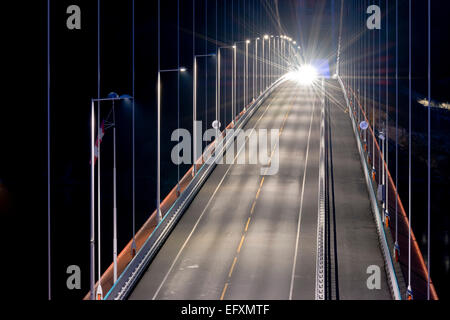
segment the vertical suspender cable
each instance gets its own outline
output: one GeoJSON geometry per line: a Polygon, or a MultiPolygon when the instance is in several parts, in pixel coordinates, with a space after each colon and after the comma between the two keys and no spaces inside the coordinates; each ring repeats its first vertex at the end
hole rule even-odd
{"type": "Polygon", "coordinates": [[[50,165],[51,160],[50,157],[50,128],[51,130],[50,121],[50,81],[50,0],[47,0],[47,204],[48,208],[47,217],[48,238],[47,236],[48,252],[47,262],[48,264],[48,300],[51,300],[52,295],[51,294],[51,188],[51,184],[50,176],[51,178],[50,165]]]}
{"type": "MultiPolygon", "coordinates": [[[[378,125],[379,129],[378,130],[380,133],[383,128],[381,125],[381,85],[380,81],[381,69],[381,30],[379,30],[378,33],[378,46],[377,50],[378,54],[378,63],[377,61],[378,69],[378,90],[377,88],[378,97],[377,101],[378,107],[378,125]]],[[[382,184],[381,183],[381,161],[382,155],[378,154],[378,168],[379,172],[377,172],[378,180],[378,185],[382,184]]],[[[381,6],[381,2],[382,1],[378,0],[378,6],[381,6]]],[[[380,139],[378,134],[377,138],[380,139]]],[[[379,142],[382,142],[382,141],[379,140],[379,142]]],[[[381,147],[381,143],[379,144],[381,147]]]]}
{"type": "MultiPolygon", "coordinates": [[[[192,173],[194,177],[197,172],[197,162],[198,158],[197,149],[197,131],[196,127],[197,115],[197,81],[198,83],[197,76],[197,58],[195,52],[195,36],[196,38],[195,31],[195,1],[197,0],[192,0],[192,45],[193,67],[193,72],[194,76],[193,81],[193,100],[192,104],[193,108],[193,115],[192,113],[193,119],[193,159],[194,163],[192,173]]],[[[203,141],[202,143],[202,149],[203,147],[203,141]]],[[[206,44],[206,37],[205,42],[206,44]]]]}
{"type": "MultiPolygon", "coordinates": [[[[219,75],[219,69],[218,71],[219,65],[218,42],[218,0],[216,0],[215,5],[215,43],[216,43],[215,47],[215,51],[217,55],[216,58],[216,109],[216,115],[215,119],[219,124],[219,111],[218,107],[219,91],[218,85],[219,75]]],[[[217,137],[214,138],[217,139],[217,137]]]]}
{"type": "MultiPolygon", "coordinates": [[[[381,30],[379,30],[378,35],[378,125],[380,129],[378,130],[381,132],[383,128],[381,122],[381,39],[382,41],[381,34],[381,30]]],[[[378,184],[382,184],[382,176],[381,171],[382,173],[383,172],[382,167],[382,161],[384,161],[385,160],[381,158],[384,156],[382,152],[381,154],[378,158],[378,169],[380,172],[377,172],[378,178],[379,176],[378,183],[378,184]]],[[[381,1],[379,0],[377,5],[381,6],[381,1]]],[[[380,142],[384,144],[383,140],[380,142]]]]}
{"type": "MultiPolygon", "coordinates": [[[[231,98],[232,110],[231,121],[234,127],[235,117],[236,117],[235,110],[235,92],[234,71],[234,62],[235,64],[234,57],[234,47],[233,49],[231,70],[231,74],[232,82],[231,80],[232,85],[231,90],[231,98]]],[[[233,46],[235,42],[234,31],[234,0],[231,0],[231,35],[232,33],[231,42],[233,46]]]]}
{"type": "Polygon", "coordinates": [[[335,54],[335,62],[336,60],[335,72],[333,73],[337,74],[337,59],[338,59],[336,39],[336,34],[335,29],[336,31],[335,24],[335,0],[331,0],[332,22],[331,20],[332,26],[332,46],[333,50],[335,54]],[[335,47],[336,49],[336,51],[334,51],[335,47]]]}
{"type": "MultiPolygon", "coordinates": [[[[180,22],[179,5],[180,7],[179,1],[181,0],[177,0],[177,127],[180,128],[180,22]]],[[[179,197],[180,191],[180,164],[178,164],[177,167],[177,193],[179,197]]],[[[177,146],[178,150],[177,154],[179,157],[179,143],[177,146]]],[[[178,133],[178,141],[180,140],[180,136],[178,133]]]]}
{"type": "Polygon", "coordinates": [[[395,115],[396,113],[395,128],[396,135],[395,142],[396,140],[395,147],[395,169],[396,175],[395,182],[396,186],[395,199],[395,242],[394,255],[398,261],[400,251],[399,253],[398,236],[398,76],[399,78],[398,69],[398,39],[398,0],[396,0],[396,59],[395,57],[396,73],[395,77],[396,79],[396,110],[395,115]]]}
{"type": "Polygon", "coordinates": [[[132,221],[133,238],[132,243],[132,251],[135,255],[136,246],[135,237],[135,21],[135,4],[134,0],[132,2],[132,98],[133,96],[132,103],[132,221]]]}
{"type": "MultiPolygon", "coordinates": [[[[361,94],[363,91],[363,82],[362,84],[363,78],[363,62],[362,58],[364,54],[364,43],[363,36],[362,33],[359,42],[359,57],[360,57],[358,66],[359,70],[359,92],[358,97],[359,95],[359,99],[361,102],[361,94]]],[[[363,25],[364,20],[364,16],[360,14],[359,14],[364,7],[362,2],[360,2],[360,6],[358,12],[358,13],[360,17],[359,21],[359,25],[363,25]]],[[[362,121],[363,117],[362,110],[360,110],[360,121],[362,121]]]]}
{"type": "MultiPolygon", "coordinates": [[[[208,61],[206,61],[205,64],[205,122],[207,126],[208,120],[208,61]]],[[[208,33],[208,0],[205,0],[205,55],[209,54],[208,53],[208,40],[209,42],[208,33]]]]}
{"type": "MultiPolygon", "coordinates": [[[[365,33],[364,40],[364,72],[364,110],[368,121],[368,105],[367,101],[368,91],[368,86],[367,82],[368,74],[368,47],[369,43],[366,31],[365,33]]],[[[366,152],[368,151],[367,130],[364,130],[364,137],[366,152]]],[[[364,8],[368,7],[367,6],[367,0],[364,5],[364,8]]]]}
{"type": "MultiPolygon", "coordinates": [[[[196,56],[195,41],[196,37],[195,33],[196,31],[195,10],[196,6],[195,5],[195,1],[197,0],[192,0],[192,7],[193,5],[192,14],[192,30],[193,28],[192,37],[192,51],[194,62],[195,65],[196,63],[196,59],[195,54],[196,56]]],[[[193,157],[194,155],[194,169],[197,161],[195,151],[194,151],[193,157]]],[[[195,129],[195,127],[194,129],[195,123],[193,123],[193,133],[195,129]]],[[[193,85],[196,86],[196,82],[195,80],[193,85]]],[[[194,93],[196,89],[194,86],[194,93]]],[[[194,105],[194,109],[195,107],[195,103],[193,101],[194,105]]],[[[195,67],[196,66],[193,66],[193,70],[195,67]]],[[[192,72],[196,72],[195,70],[192,72]]],[[[195,96],[194,99],[196,100],[195,96]]]]}
{"type": "Polygon", "coordinates": [[[161,47],[160,38],[160,0],[158,0],[158,37],[157,35],[158,43],[157,47],[158,65],[158,75],[157,102],[158,106],[157,115],[157,214],[158,224],[161,220],[160,197],[160,79],[160,73],[161,69],[160,58],[160,45],[161,47]]]}
{"type": "MultiPolygon", "coordinates": [[[[223,3],[224,3],[223,18],[223,34],[222,32],[223,37],[222,41],[226,43],[228,39],[227,36],[227,0],[224,0],[223,3]]],[[[226,111],[227,103],[227,84],[226,86],[227,80],[227,74],[224,70],[225,83],[224,88],[224,110],[224,127],[226,127],[227,121],[227,115],[226,111]]],[[[227,59],[223,59],[224,61],[225,70],[227,70],[227,59]]]]}
{"type": "MultiPolygon", "coordinates": [[[[355,40],[352,44],[352,49],[353,57],[355,57],[352,61],[352,90],[356,90],[356,57],[357,51],[356,53],[357,45],[356,47],[357,42],[355,40]]],[[[352,28],[353,26],[352,35],[353,39],[357,38],[356,37],[356,20],[354,19],[352,19],[352,28]]],[[[354,101],[354,97],[352,97],[353,103],[354,101]]],[[[352,107],[354,107],[354,102],[353,105],[352,107]]]]}
{"type": "MultiPolygon", "coordinates": [[[[374,54],[375,46],[375,36],[373,32],[371,32],[372,38],[372,90],[372,114],[373,132],[375,136],[376,125],[375,124],[375,52],[374,54]]],[[[375,137],[373,137],[372,140],[372,169],[374,173],[375,171],[375,137]]]]}
{"type": "MultiPolygon", "coordinates": [[[[356,88],[355,89],[356,93],[355,94],[355,100],[360,99],[361,89],[361,82],[360,84],[361,78],[361,62],[362,58],[361,53],[361,33],[359,32],[359,28],[361,16],[359,14],[360,9],[361,5],[361,2],[358,2],[358,6],[356,8],[356,13],[358,16],[357,20],[355,22],[355,33],[357,40],[355,51],[358,58],[356,62],[355,71],[356,78],[355,81],[356,88]]],[[[357,110],[357,123],[359,124],[361,121],[361,111],[358,107],[357,110]]],[[[357,104],[356,100],[355,103],[355,109],[357,105],[357,104]]]]}
{"type": "Polygon", "coordinates": [[[386,54],[385,52],[386,58],[385,70],[386,80],[386,134],[385,143],[386,145],[385,150],[386,164],[385,179],[384,177],[386,191],[385,195],[386,199],[385,212],[387,221],[386,226],[387,227],[389,223],[389,181],[388,177],[389,163],[389,0],[387,0],[386,3],[386,54]]]}
{"type": "Polygon", "coordinates": [[[254,49],[254,55],[252,61],[252,100],[255,99],[256,83],[256,70],[257,72],[256,65],[256,58],[257,54],[256,50],[257,44],[255,28],[255,0],[252,0],[252,6],[253,4],[252,13],[252,31],[254,35],[255,40],[254,49]]]}
{"type": "MultiPolygon", "coordinates": [[[[101,271],[101,236],[100,232],[101,226],[101,221],[100,212],[101,214],[100,181],[101,165],[100,158],[100,122],[100,101],[98,101],[97,108],[97,125],[98,129],[97,140],[97,160],[98,164],[97,175],[97,185],[98,183],[97,192],[97,211],[98,209],[97,217],[98,247],[98,278],[99,284],[97,290],[97,295],[101,289],[100,283],[101,271]]],[[[100,99],[100,85],[101,87],[100,78],[100,0],[97,1],[98,7],[98,13],[97,36],[97,50],[98,54],[97,61],[98,72],[97,73],[98,77],[97,90],[97,98],[100,99]]]]}
{"type": "Polygon", "coordinates": [[[428,215],[427,228],[428,239],[427,244],[427,254],[428,252],[427,263],[428,274],[427,281],[427,299],[430,300],[430,263],[431,257],[430,250],[431,232],[431,228],[430,224],[431,220],[431,0],[428,0],[428,166],[427,170],[428,178],[428,206],[427,210],[428,215]]]}
{"type": "Polygon", "coordinates": [[[411,131],[411,108],[412,100],[411,102],[412,82],[412,73],[411,69],[412,51],[412,16],[411,18],[412,5],[411,0],[409,0],[409,168],[409,174],[408,172],[409,180],[409,188],[408,192],[409,196],[409,201],[408,206],[409,216],[408,220],[409,224],[408,252],[408,287],[407,298],[410,299],[412,298],[411,282],[411,201],[411,156],[411,150],[412,152],[411,143],[412,141],[411,136],[412,132],[411,131]]]}

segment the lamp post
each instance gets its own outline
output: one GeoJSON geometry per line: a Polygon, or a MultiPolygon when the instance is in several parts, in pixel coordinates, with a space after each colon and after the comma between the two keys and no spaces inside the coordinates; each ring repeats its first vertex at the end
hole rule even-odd
{"type": "MultiPolygon", "coordinates": [[[[220,91],[221,79],[220,75],[221,59],[221,49],[233,49],[233,57],[232,78],[232,122],[234,126],[235,120],[235,103],[234,99],[235,95],[234,91],[235,83],[234,79],[235,75],[236,51],[236,45],[232,45],[234,46],[225,46],[219,47],[217,48],[218,60],[218,89],[217,89],[219,93],[218,96],[218,110],[220,115],[220,91]]],[[[219,125],[220,123],[220,116],[219,114],[219,119],[217,119],[219,125]]],[[[219,130],[219,127],[216,129],[219,130]]]]}
{"type": "Polygon", "coordinates": [[[257,93],[259,90],[259,82],[256,82],[258,70],[258,41],[260,40],[259,36],[255,41],[255,53],[253,61],[254,62],[253,69],[253,99],[256,99],[255,92],[257,93]]]}
{"type": "Polygon", "coordinates": [[[278,73],[278,77],[280,77],[282,73],[281,65],[282,61],[281,52],[281,39],[278,35],[277,37],[278,41],[277,46],[277,53],[278,57],[277,62],[278,66],[277,69],[278,73]]]}
{"type": "Polygon", "coordinates": [[[269,87],[272,83],[273,79],[273,56],[274,56],[272,47],[275,43],[275,41],[272,41],[273,36],[270,36],[269,41],[269,64],[270,62],[269,69],[269,87]]]}
{"type": "Polygon", "coordinates": [[[264,91],[266,84],[266,69],[267,69],[265,65],[266,61],[265,60],[265,44],[264,40],[268,40],[269,38],[268,34],[264,35],[262,42],[262,71],[261,88],[260,95],[262,92],[263,89],[264,91]]]}
{"type": "Polygon", "coordinates": [[[193,170],[193,176],[195,176],[197,172],[196,164],[198,156],[197,143],[197,135],[198,135],[196,122],[197,116],[197,76],[197,58],[215,57],[217,55],[213,54],[206,54],[204,55],[194,55],[193,72],[194,72],[193,85],[193,157],[194,161],[193,170]]]}
{"type": "Polygon", "coordinates": [[[246,106],[248,102],[248,97],[247,99],[248,93],[248,46],[251,42],[250,40],[246,40],[244,41],[240,41],[235,43],[235,45],[236,45],[240,43],[245,43],[245,54],[244,61],[245,59],[244,68],[244,111],[246,110],[246,106]]]}
{"type": "Polygon", "coordinates": [[[279,40],[278,36],[275,36],[274,47],[274,79],[278,78],[278,70],[279,66],[278,65],[279,61],[279,57],[278,46],[279,40]]]}
{"type": "Polygon", "coordinates": [[[185,72],[187,68],[181,67],[177,69],[158,70],[157,89],[157,218],[158,224],[162,219],[160,204],[160,198],[161,200],[160,193],[160,152],[161,142],[160,144],[161,136],[160,132],[161,130],[161,126],[160,122],[161,118],[161,73],[172,72],[185,72]]]}
{"type": "Polygon", "coordinates": [[[245,43],[245,62],[244,87],[244,111],[246,111],[246,107],[248,103],[248,96],[247,98],[248,92],[248,45],[250,44],[250,40],[246,40],[245,43]]]}
{"type": "Polygon", "coordinates": [[[90,234],[90,292],[91,300],[95,299],[94,291],[95,281],[95,199],[95,175],[94,158],[95,150],[94,152],[95,128],[95,120],[94,101],[91,101],[91,200],[91,211],[90,234]]]}
{"type": "Polygon", "coordinates": [[[116,152],[116,132],[115,109],[115,101],[126,100],[134,99],[130,96],[125,94],[125,95],[120,96],[116,93],[112,92],[107,97],[112,99],[112,105],[113,125],[112,123],[113,131],[113,196],[113,256],[113,264],[114,284],[117,280],[117,195],[117,182],[116,184],[117,179],[116,152]]]}
{"type": "Polygon", "coordinates": [[[218,139],[219,135],[220,127],[220,93],[221,95],[220,88],[220,77],[221,79],[220,65],[221,61],[220,48],[218,48],[217,51],[217,55],[218,55],[217,59],[217,63],[216,68],[217,66],[216,75],[216,129],[216,138],[214,139],[218,139]]]}
{"type": "MultiPolygon", "coordinates": [[[[385,169],[384,165],[385,153],[385,141],[386,139],[385,134],[382,130],[379,135],[379,139],[381,140],[382,148],[382,160],[383,158],[382,165],[382,195],[385,196],[385,169]]],[[[387,228],[387,216],[386,214],[387,210],[387,206],[386,199],[382,199],[383,207],[383,222],[385,222],[387,228]]]]}
{"type": "MultiPolygon", "coordinates": [[[[128,99],[133,99],[133,97],[126,95],[119,96],[115,93],[110,93],[107,98],[91,99],[91,239],[90,243],[91,251],[91,272],[94,272],[95,266],[95,203],[94,199],[95,195],[95,113],[94,104],[104,101],[112,101],[113,105],[113,124],[111,125],[113,128],[113,250],[114,272],[114,282],[117,282],[117,209],[116,186],[116,132],[115,115],[114,102],[116,101],[128,99]]],[[[99,274],[99,283],[96,294],[98,300],[103,299],[103,294],[99,274]]],[[[95,284],[95,279],[91,277],[91,282],[90,286],[91,290],[91,297],[92,299],[92,294],[95,284]]],[[[98,155],[100,155],[100,143],[97,143],[97,149],[98,155]]],[[[100,231],[100,219],[98,221],[98,228],[100,231]]],[[[100,118],[99,109],[98,110],[98,118],[100,118]]],[[[100,261],[100,253],[98,258],[100,261]]],[[[100,216],[100,212],[97,214],[100,216]]]]}
{"type": "Polygon", "coordinates": [[[233,78],[232,85],[232,111],[233,115],[232,122],[234,128],[236,117],[236,75],[237,55],[236,57],[237,52],[237,48],[236,44],[232,46],[233,50],[233,75],[232,80],[233,78]]]}

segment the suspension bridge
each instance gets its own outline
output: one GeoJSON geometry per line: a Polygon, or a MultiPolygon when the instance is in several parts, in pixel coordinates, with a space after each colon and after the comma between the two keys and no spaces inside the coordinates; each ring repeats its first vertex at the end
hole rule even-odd
{"type": "MultiPolygon", "coordinates": [[[[117,247],[117,226],[115,221],[113,261],[105,271],[100,269],[100,144],[104,125],[115,129],[115,120],[100,123],[100,105],[109,107],[119,100],[130,100],[134,107],[135,91],[129,96],[110,95],[91,100],[90,129],[90,199],[91,207],[90,290],[85,299],[110,300],[184,299],[339,300],[439,299],[430,276],[429,261],[425,261],[411,226],[411,198],[406,205],[398,192],[397,177],[389,170],[399,159],[389,159],[389,148],[396,147],[398,130],[392,129],[392,108],[398,108],[398,101],[392,100],[388,86],[399,77],[391,70],[388,57],[403,58],[388,43],[398,41],[398,31],[392,39],[388,21],[398,21],[397,0],[383,5],[383,28],[372,30],[366,28],[367,10],[373,1],[337,2],[337,35],[335,52],[329,54],[329,59],[314,59],[302,45],[287,34],[265,33],[216,45],[214,49],[199,55],[193,44],[192,69],[180,66],[179,56],[174,68],[162,69],[158,50],[157,99],[158,122],[157,169],[157,206],[120,252],[117,247]],[[169,72],[178,74],[178,104],[192,109],[192,166],[180,178],[167,195],[161,195],[161,125],[162,75],[169,72]],[[197,126],[199,78],[208,66],[203,60],[211,60],[214,75],[203,81],[214,86],[213,120],[210,125],[214,135],[204,144],[202,127],[197,126]],[[259,159],[261,146],[252,149],[251,142],[256,141],[260,130],[275,131],[268,146],[265,165],[236,161],[239,157],[259,159]],[[185,71],[192,74],[193,101],[179,101],[180,77],[185,71]],[[235,146],[241,132],[246,132],[241,145],[235,146]],[[268,174],[269,167],[277,164],[276,174],[268,174]],[[385,52],[385,61],[380,58],[380,48],[385,52]]],[[[115,170],[114,172],[114,220],[117,214],[115,170]]],[[[158,49],[161,48],[160,21],[158,14],[158,49]]],[[[134,71],[134,4],[133,0],[133,67],[134,71]]]]}

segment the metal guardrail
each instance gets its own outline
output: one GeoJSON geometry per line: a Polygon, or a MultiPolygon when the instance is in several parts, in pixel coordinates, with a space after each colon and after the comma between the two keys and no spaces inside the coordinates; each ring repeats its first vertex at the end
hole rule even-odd
{"type": "MultiPolygon", "coordinates": [[[[325,300],[325,279],[324,275],[325,261],[324,255],[325,255],[325,183],[325,109],[325,102],[323,97],[322,102],[321,118],[320,129],[320,140],[319,163],[319,172],[318,195],[318,209],[317,232],[317,243],[316,266],[316,273],[315,296],[315,300],[325,300]]],[[[322,78],[322,86],[324,81],[322,78]]]]}
{"type": "Polygon", "coordinates": [[[402,299],[396,274],[391,254],[383,225],[376,195],[372,187],[370,175],[365,158],[363,149],[363,145],[357,130],[358,123],[357,125],[351,105],[349,102],[345,87],[340,76],[338,76],[337,79],[342,89],[349,112],[352,123],[353,130],[355,135],[363,169],[373,211],[374,218],[376,223],[377,231],[386,268],[391,294],[395,300],[400,300],[402,299]]]}
{"type": "MultiPolygon", "coordinates": [[[[238,130],[232,130],[227,132],[224,138],[219,141],[218,145],[223,146],[219,153],[216,149],[214,161],[208,161],[203,164],[196,175],[165,215],[161,221],[145,242],[141,249],[137,253],[122,273],[117,281],[107,294],[104,300],[122,300],[126,299],[134,288],[146,268],[151,262],[170,234],[184,213],[214,169],[216,165],[216,160],[231,146],[234,139],[238,133],[238,130]]],[[[241,129],[248,121],[260,106],[265,99],[282,83],[287,79],[282,76],[260,95],[257,99],[237,121],[234,129],[241,129]]]]}

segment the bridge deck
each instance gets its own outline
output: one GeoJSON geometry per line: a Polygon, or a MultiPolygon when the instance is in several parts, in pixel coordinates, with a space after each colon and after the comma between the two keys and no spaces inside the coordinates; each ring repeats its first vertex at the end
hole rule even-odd
{"type": "Polygon", "coordinates": [[[337,257],[336,266],[337,264],[338,294],[340,299],[391,299],[390,292],[384,268],[384,262],[379,244],[376,227],[373,216],[366,184],[358,150],[351,123],[342,91],[337,81],[329,80],[326,89],[328,100],[326,111],[329,137],[328,149],[329,153],[330,187],[330,218],[335,221],[332,227],[332,238],[336,234],[336,241],[332,241],[331,251],[336,247],[337,257]],[[366,283],[368,277],[367,268],[372,265],[380,266],[381,272],[381,290],[368,290],[366,283]]]}
{"type": "MultiPolygon", "coordinates": [[[[287,81],[277,89],[259,109],[246,125],[246,129],[282,129],[279,148],[279,171],[275,176],[260,176],[260,165],[219,165],[215,169],[146,271],[131,295],[131,299],[314,299],[315,279],[319,142],[321,102],[316,93],[287,81]]],[[[332,106],[333,162],[338,263],[338,276],[341,298],[390,299],[386,282],[375,227],[370,213],[369,201],[355,144],[347,114],[332,106]],[[369,291],[366,286],[366,267],[372,264],[380,265],[382,273],[382,290],[369,291]],[[356,191],[351,196],[344,191],[356,191]]]]}

